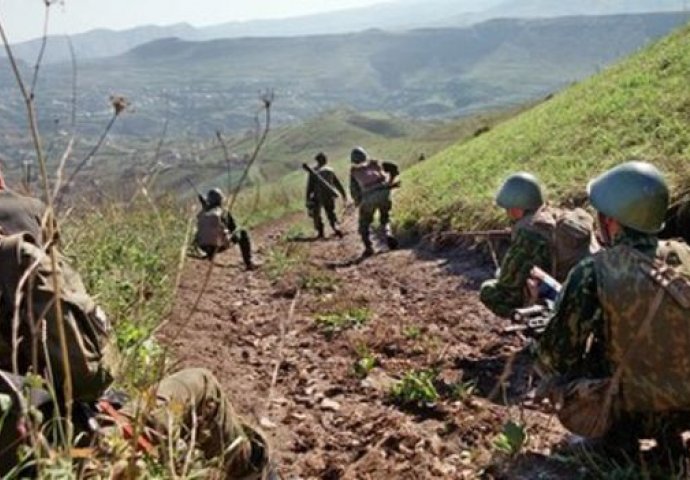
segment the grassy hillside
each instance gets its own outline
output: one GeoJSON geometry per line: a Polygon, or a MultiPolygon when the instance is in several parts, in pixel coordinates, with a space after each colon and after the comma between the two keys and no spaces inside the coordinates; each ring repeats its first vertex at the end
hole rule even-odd
{"type": "Polygon", "coordinates": [[[596,76],[555,95],[552,99],[501,125],[485,135],[453,146],[428,161],[404,172],[404,187],[397,196],[397,218],[402,227],[411,231],[425,231],[436,228],[468,229],[498,224],[502,219],[502,212],[492,204],[494,192],[507,174],[519,170],[533,171],[545,182],[550,200],[560,204],[584,198],[587,180],[611,166],[631,158],[645,159],[665,170],[675,192],[690,186],[690,129],[690,90],[687,83],[690,70],[690,27],[685,27],[640,53],[596,76]]]}

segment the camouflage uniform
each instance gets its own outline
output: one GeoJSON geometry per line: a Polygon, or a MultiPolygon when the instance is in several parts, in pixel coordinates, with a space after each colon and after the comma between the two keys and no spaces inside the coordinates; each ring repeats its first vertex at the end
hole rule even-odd
{"type": "Polygon", "coordinates": [[[387,171],[397,171],[397,167],[389,162],[385,162],[381,166],[377,160],[369,160],[362,164],[352,166],[350,180],[350,192],[353,200],[359,209],[358,229],[367,253],[373,251],[373,247],[370,237],[370,227],[374,220],[374,216],[378,210],[380,224],[387,238],[393,239],[390,223],[390,212],[392,208],[390,181],[386,174],[387,171]]]}
{"type": "Polygon", "coordinates": [[[251,252],[251,244],[249,236],[246,230],[237,228],[236,222],[230,212],[224,209],[220,206],[212,206],[203,196],[199,195],[199,200],[202,206],[202,210],[197,214],[197,227],[196,244],[211,260],[218,253],[225,251],[233,244],[239,245],[244,264],[248,269],[253,268],[251,252]],[[210,222],[211,226],[207,226],[210,222]],[[211,232],[207,232],[210,228],[211,232]]]}
{"type": "Polygon", "coordinates": [[[480,301],[496,315],[508,318],[514,309],[524,307],[527,301],[526,288],[526,282],[533,266],[537,266],[548,272],[551,270],[552,253],[546,235],[534,227],[535,213],[528,213],[514,225],[511,244],[501,264],[498,278],[486,281],[480,288],[480,301]]]}
{"type": "MultiPolygon", "coordinates": [[[[337,235],[342,235],[337,226],[338,222],[335,209],[336,209],[335,200],[337,198],[332,190],[325,187],[320,180],[310,174],[309,177],[306,190],[306,203],[313,219],[315,229],[320,237],[324,237],[324,226],[321,214],[321,209],[325,210],[330,226],[337,235]]],[[[343,199],[347,198],[346,192],[336,174],[330,167],[318,165],[313,169],[321,178],[335,189],[343,199]]]]}
{"type": "MultiPolygon", "coordinates": [[[[642,267],[653,259],[682,269],[690,276],[690,249],[686,244],[659,242],[655,235],[627,230],[614,241],[613,247],[584,260],[573,269],[558,299],[552,319],[538,344],[539,367],[564,394],[561,398],[569,413],[563,425],[588,425],[594,415],[608,415],[609,426],[600,431],[617,442],[661,435],[663,440],[672,439],[675,434],[690,427],[690,388],[687,383],[688,347],[687,320],[690,316],[690,306],[674,305],[675,299],[666,290],[657,309],[653,310],[651,298],[660,295],[661,287],[651,281],[642,267]],[[650,313],[651,326],[640,339],[636,337],[650,313]],[[597,382],[607,387],[602,391],[586,390],[597,382]],[[610,409],[604,408],[606,396],[610,398],[610,409]],[[620,374],[613,387],[607,383],[620,374]]],[[[689,292],[685,292],[686,301],[690,301],[689,292]]]]}
{"type": "MultiPolygon", "coordinates": [[[[64,374],[52,285],[53,271],[49,257],[33,244],[29,236],[0,236],[0,368],[4,370],[11,368],[8,362],[12,357],[12,322],[19,281],[29,266],[39,261],[29,286],[22,289],[24,299],[20,305],[18,365],[19,382],[31,371],[42,376],[48,383],[52,377],[52,387],[61,403],[64,374]],[[32,319],[29,312],[43,315],[35,355],[33,349],[32,319]]],[[[168,425],[167,419],[175,404],[181,412],[179,421],[186,438],[190,435],[192,427],[196,426],[197,447],[209,458],[221,455],[226,447],[241,439],[233,452],[223,459],[227,478],[257,478],[268,462],[266,444],[259,435],[241,423],[217,381],[210,372],[199,369],[188,369],[163,379],[155,390],[155,405],[145,409],[144,421],[164,436],[168,425]]],[[[72,378],[75,407],[80,403],[93,404],[111,384],[118,360],[113,330],[85,290],[80,277],[60,258],[58,274],[62,288],[60,294],[72,378]]],[[[7,375],[0,378],[0,431],[0,476],[17,464],[17,447],[23,442],[18,429],[19,414],[18,407],[19,401],[5,380],[7,375]]],[[[44,394],[35,406],[45,412],[47,421],[53,413],[50,397],[44,394]]],[[[132,415],[138,407],[131,403],[123,408],[124,415],[132,415]]]]}
{"type": "Polygon", "coordinates": [[[28,232],[41,245],[45,239],[42,226],[46,212],[46,206],[39,200],[35,198],[23,196],[10,190],[4,189],[0,189],[0,232],[6,235],[10,235],[22,232],[28,232]]]}

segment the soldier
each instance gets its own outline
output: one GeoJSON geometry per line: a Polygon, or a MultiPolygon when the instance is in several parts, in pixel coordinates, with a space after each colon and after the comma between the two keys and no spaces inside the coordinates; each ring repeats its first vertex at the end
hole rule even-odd
{"type": "Polygon", "coordinates": [[[201,194],[198,197],[203,209],[197,214],[197,223],[196,244],[207,256],[208,260],[213,260],[215,254],[227,250],[231,244],[239,244],[243,261],[247,270],[251,270],[256,267],[252,261],[250,240],[246,230],[238,230],[234,219],[229,211],[224,210],[222,206],[224,197],[220,189],[214,188],[208,191],[206,199],[201,194]]]}
{"type": "Polygon", "coordinates": [[[656,438],[668,447],[680,444],[680,433],[690,427],[690,330],[687,323],[690,318],[690,248],[682,241],[658,241],[657,234],[662,228],[669,200],[669,190],[661,173],[651,164],[640,162],[628,162],[611,169],[592,181],[588,187],[590,202],[598,213],[598,228],[607,248],[580,262],[572,271],[561,293],[549,325],[538,343],[538,370],[546,376],[545,391],[560,408],[558,415],[565,427],[577,434],[589,438],[603,438],[607,442],[636,447],[638,438],[656,438]]]}
{"type": "Polygon", "coordinates": [[[29,232],[36,241],[42,244],[45,239],[43,226],[47,220],[46,216],[47,212],[46,206],[38,199],[21,195],[7,188],[1,170],[0,173],[0,231],[8,235],[23,232],[29,232]]]}
{"type": "MultiPolygon", "coordinates": [[[[28,233],[11,236],[0,235],[0,369],[0,454],[0,477],[16,467],[22,475],[27,474],[31,461],[20,457],[20,447],[31,440],[25,427],[37,417],[28,413],[22,393],[27,382],[24,376],[30,373],[41,376],[47,389],[33,387],[30,400],[33,412],[39,410],[44,413],[44,426],[50,425],[52,416],[64,415],[66,406],[63,387],[69,364],[76,434],[90,436],[94,428],[92,422],[77,421],[92,406],[98,405],[99,409],[116,427],[103,426],[96,434],[106,431],[116,435],[117,430],[132,434],[135,412],[143,410],[134,402],[128,403],[119,412],[102,396],[115,376],[119,359],[113,331],[105,316],[86,292],[78,274],[59,256],[57,271],[53,270],[51,258],[36,246],[28,233]],[[59,300],[63,321],[59,322],[53,287],[56,274],[59,278],[60,291],[59,300]],[[64,341],[69,361],[64,364],[59,323],[64,326],[64,341]],[[16,313],[19,342],[13,343],[13,320],[16,313]],[[11,375],[6,370],[16,355],[17,375],[11,375]],[[30,282],[21,282],[27,269],[31,269],[30,282]],[[57,400],[53,400],[47,390],[55,392],[57,400]],[[26,465],[18,465],[19,461],[28,461],[26,465]],[[20,305],[20,311],[15,312],[15,305],[20,305]]],[[[228,479],[264,478],[271,470],[267,446],[261,435],[240,422],[217,380],[210,372],[202,369],[187,369],[167,377],[152,389],[144,408],[143,421],[155,434],[142,434],[137,443],[147,453],[168,448],[167,434],[170,426],[181,426],[181,440],[189,442],[194,437],[196,447],[209,459],[217,458],[228,479]]]]}
{"type": "Polygon", "coordinates": [[[519,172],[509,176],[499,190],[496,199],[496,204],[505,209],[508,216],[514,223],[512,229],[510,246],[503,259],[496,279],[488,280],[481,287],[479,300],[497,316],[508,318],[514,310],[528,305],[536,300],[528,282],[532,268],[536,266],[549,273],[560,281],[564,280],[569,270],[584,256],[589,254],[597,248],[593,233],[593,218],[582,209],[564,210],[545,205],[541,185],[534,175],[524,172],[519,172]]]}
{"type": "Polygon", "coordinates": [[[361,147],[355,147],[351,153],[351,161],[350,192],[353,200],[359,209],[359,232],[365,247],[363,257],[371,256],[374,252],[370,236],[370,227],[378,210],[380,225],[385,235],[387,244],[390,249],[397,249],[398,243],[392,232],[390,224],[390,211],[392,207],[391,190],[398,186],[397,179],[399,172],[397,165],[391,162],[381,162],[368,158],[367,152],[361,147]]]}
{"type": "Polygon", "coordinates": [[[324,225],[321,216],[321,210],[324,209],[330,225],[336,236],[340,237],[344,236],[338,226],[338,221],[335,210],[335,204],[336,192],[340,194],[344,201],[347,201],[347,195],[340,181],[335,173],[331,168],[327,166],[327,158],[325,154],[321,152],[314,157],[318,165],[313,170],[320,178],[315,178],[315,175],[310,173],[308,180],[306,191],[306,204],[309,214],[313,219],[315,229],[319,239],[324,238],[324,225]],[[326,188],[329,184],[332,188],[326,188]]]}

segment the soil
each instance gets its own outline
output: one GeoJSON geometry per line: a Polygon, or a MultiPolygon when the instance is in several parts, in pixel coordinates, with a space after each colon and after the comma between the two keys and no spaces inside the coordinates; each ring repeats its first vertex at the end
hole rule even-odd
{"type": "Polygon", "coordinates": [[[353,217],[344,221],[345,238],[317,241],[299,236],[286,241],[294,223],[305,222],[294,217],[251,232],[262,266],[254,271],[244,272],[237,249],[219,255],[209,277],[209,261],[189,259],[172,316],[160,338],[171,347],[182,366],[206,366],[218,376],[240,414],[267,434],[284,478],[318,479],[537,478],[574,478],[573,467],[559,462],[548,455],[564,438],[564,432],[554,417],[526,400],[530,391],[529,340],[517,333],[503,332],[510,322],[493,316],[478,300],[479,285],[495,271],[489,256],[466,246],[435,246],[428,242],[390,252],[379,245],[380,252],[364,260],[357,260],[362,248],[353,217]],[[434,371],[439,398],[436,402],[401,405],[390,398],[390,386],[410,371],[434,371]],[[508,422],[524,425],[529,438],[518,455],[507,455],[493,444],[508,422]],[[317,320],[325,314],[352,311],[364,312],[364,322],[328,332],[317,320]],[[276,251],[299,260],[281,272],[276,251]],[[355,364],[365,356],[375,365],[369,372],[355,371],[355,364]],[[192,316],[189,311],[204,291],[192,316]]]}

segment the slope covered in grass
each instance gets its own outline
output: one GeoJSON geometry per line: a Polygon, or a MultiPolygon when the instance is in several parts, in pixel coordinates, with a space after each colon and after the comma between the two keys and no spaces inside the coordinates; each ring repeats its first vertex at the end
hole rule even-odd
{"type": "Polygon", "coordinates": [[[690,185],[690,27],[686,26],[641,52],[600,74],[568,89],[486,134],[446,149],[431,159],[408,170],[403,176],[404,187],[397,195],[397,215],[399,226],[411,232],[422,232],[440,228],[470,229],[495,225],[502,221],[502,212],[493,205],[493,195],[505,176],[513,171],[528,170],[538,175],[546,185],[549,200],[561,204],[584,199],[587,180],[613,165],[631,158],[648,160],[658,165],[666,174],[676,194],[690,185]]]}

